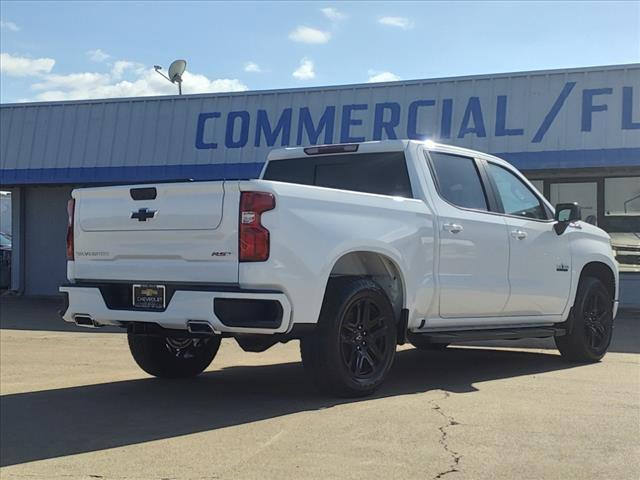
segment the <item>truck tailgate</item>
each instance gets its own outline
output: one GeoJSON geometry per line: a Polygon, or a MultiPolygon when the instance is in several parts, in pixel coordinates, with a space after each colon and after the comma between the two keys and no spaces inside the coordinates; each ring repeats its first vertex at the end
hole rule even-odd
{"type": "Polygon", "coordinates": [[[124,280],[148,280],[168,282],[238,283],[238,224],[239,192],[237,182],[220,182],[192,182],[94,188],[75,190],[74,250],[75,261],[69,263],[69,277],[77,279],[124,280]]]}

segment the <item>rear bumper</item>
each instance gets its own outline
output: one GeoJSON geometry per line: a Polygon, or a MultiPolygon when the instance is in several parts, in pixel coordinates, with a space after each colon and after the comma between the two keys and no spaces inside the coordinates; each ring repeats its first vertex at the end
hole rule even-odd
{"type": "Polygon", "coordinates": [[[131,322],[154,323],[168,329],[187,330],[187,321],[208,322],[215,333],[242,333],[269,334],[288,333],[291,328],[291,305],[286,295],[280,292],[243,291],[239,290],[229,291],[221,290],[175,289],[164,311],[148,311],[129,308],[109,308],[99,285],[65,285],[59,288],[68,300],[68,305],[60,315],[67,322],[76,323],[76,317],[89,317],[95,326],[107,325],[124,326],[131,322]]]}

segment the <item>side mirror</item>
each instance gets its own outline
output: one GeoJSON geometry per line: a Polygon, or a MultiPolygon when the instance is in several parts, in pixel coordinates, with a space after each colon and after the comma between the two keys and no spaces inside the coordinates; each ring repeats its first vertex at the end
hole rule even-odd
{"type": "Polygon", "coordinates": [[[554,227],[555,232],[560,236],[565,231],[570,222],[581,220],[581,209],[578,203],[561,203],[556,205],[555,216],[556,223],[554,227]]]}
{"type": "Polygon", "coordinates": [[[591,224],[595,226],[597,226],[597,219],[595,215],[590,215],[586,217],[585,222],[591,224]]]}

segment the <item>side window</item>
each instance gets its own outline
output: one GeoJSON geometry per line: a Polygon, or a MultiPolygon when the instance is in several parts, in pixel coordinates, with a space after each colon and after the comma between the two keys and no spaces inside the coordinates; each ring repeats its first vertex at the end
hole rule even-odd
{"type": "Polygon", "coordinates": [[[486,197],[474,159],[466,157],[435,152],[429,152],[432,162],[436,183],[440,196],[449,202],[459,207],[482,210],[488,210],[487,201],[486,197]]]}
{"type": "Polygon", "coordinates": [[[529,218],[540,219],[549,219],[546,210],[538,197],[530,190],[528,186],[515,175],[507,169],[495,164],[488,162],[488,170],[496,185],[505,214],[529,218]]]}

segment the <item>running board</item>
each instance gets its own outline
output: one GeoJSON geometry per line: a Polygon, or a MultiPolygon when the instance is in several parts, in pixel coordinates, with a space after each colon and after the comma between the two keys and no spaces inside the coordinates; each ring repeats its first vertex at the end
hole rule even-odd
{"type": "Polygon", "coordinates": [[[482,330],[467,330],[436,332],[420,333],[412,333],[417,336],[426,337],[433,343],[451,343],[471,341],[492,340],[513,340],[525,338],[539,338],[566,335],[566,329],[554,327],[525,327],[523,328],[486,329],[482,330]]]}

